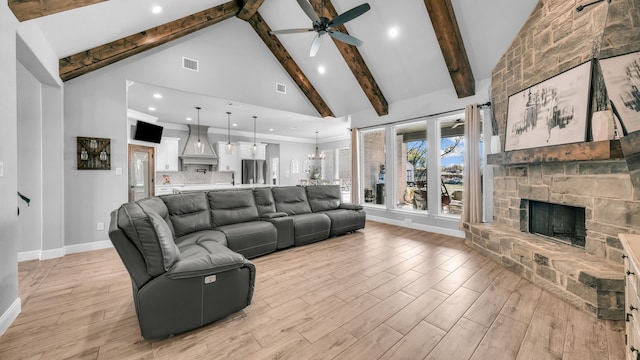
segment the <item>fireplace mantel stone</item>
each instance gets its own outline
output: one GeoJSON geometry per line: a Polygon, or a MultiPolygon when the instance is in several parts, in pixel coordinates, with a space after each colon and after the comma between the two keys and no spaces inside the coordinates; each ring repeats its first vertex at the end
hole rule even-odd
{"type": "Polygon", "coordinates": [[[607,141],[588,142],[558,145],[511,151],[488,155],[487,162],[490,165],[511,165],[541,163],[576,161],[590,161],[601,160],[624,159],[620,140],[605,140],[607,141]]]}

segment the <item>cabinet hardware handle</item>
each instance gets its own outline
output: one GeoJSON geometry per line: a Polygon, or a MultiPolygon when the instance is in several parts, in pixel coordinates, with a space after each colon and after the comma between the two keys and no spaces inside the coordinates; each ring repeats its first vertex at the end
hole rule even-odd
{"type": "Polygon", "coordinates": [[[638,308],[633,306],[634,305],[630,305],[629,307],[630,311],[638,310],[638,308]]]}
{"type": "Polygon", "coordinates": [[[635,275],[635,273],[629,270],[627,270],[626,273],[626,275],[635,275]]]}
{"type": "Polygon", "coordinates": [[[638,352],[638,348],[637,350],[634,346],[630,346],[630,351],[633,352],[638,352]]]}
{"type": "Polygon", "coordinates": [[[630,322],[630,318],[634,316],[633,315],[629,313],[626,313],[626,322],[630,322]]]}
{"type": "Polygon", "coordinates": [[[621,255],[622,259],[624,259],[628,258],[628,256],[624,254],[621,255]]]}

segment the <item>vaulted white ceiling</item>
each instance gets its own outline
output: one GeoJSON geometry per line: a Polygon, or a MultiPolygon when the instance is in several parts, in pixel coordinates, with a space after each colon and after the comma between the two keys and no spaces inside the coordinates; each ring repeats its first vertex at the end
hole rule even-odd
{"type": "MultiPolygon", "coordinates": [[[[364,41],[359,50],[392,110],[394,103],[444,89],[454,88],[427,13],[423,0],[368,0],[372,10],[345,24],[350,34],[364,41]],[[397,28],[397,38],[391,38],[388,31],[397,28]]],[[[226,2],[222,0],[136,0],[112,0],[32,20],[38,24],[59,58],[71,55],[226,2]],[[156,5],[164,8],[160,14],[151,14],[151,8],[156,5]]],[[[536,4],[538,0],[452,0],[453,5],[466,50],[476,81],[489,78],[492,70],[519,30],[536,4]]],[[[332,41],[327,37],[315,58],[308,58],[309,47],[316,32],[277,36],[281,42],[338,118],[371,108],[370,103],[332,41]],[[320,65],[326,69],[324,75],[318,72],[320,65]]],[[[311,22],[294,0],[266,0],[258,11],[273,30],[309,27],[311,22]]],[[[212,35],[230,38],[239,43],[255,43],[257,36],[248,23],[234,17],[226,21],[243,22],[236,26],[222,26],[218,24],[202,31],[212,35]],[[252,31],[232,32],[238,26],[245,26],[252,31]]],[[[342,121],[324,122],[320,131],[327,137],[343,134],[345,125],[342,121]]],[[[259,49],[253,48],[244,50],[256,62],[266,61],[273,62],[273,56],[265,46],[259,49]]],[[[260,81],[253,72],[239,69],[225,69],[234,72],[238,82],[245,84],[260,81]]],[[[332,0],[336,11],[342,13],[364,2],[363,0],[332,0]]],[[[290,118],[321,118],[309,104],[304,104],[301,111],[295,110],[290,118]]],[[[250,106],[259,101],[254,97],[238,94],[233,99],[217,94],[225,103],[230,100],[250,106]]],[[[276,101],[258,104],[265,111],[272,109],[287,112],[288,108],[276,101]]],[[[299,137],[313,138],[318,126],[309,126],[308,132],[297,131],[299,137]]],[[[283,127],[264,123],[264,129],[283,127]]],[[[163,114],[154,114],[162,121],[163,114]]],[[[206,97],[213,94],[198,92],[206,97]]],[[[212,48],[207,51],[226,51],[212,48]]],[[[280,112],[278,118],[287,118],[280,112]]],[[[188,42],[183,42],[181,46],[188,46],[188,42]]],[[[145,112],[146,108],[136,109],[145,112]]]]}

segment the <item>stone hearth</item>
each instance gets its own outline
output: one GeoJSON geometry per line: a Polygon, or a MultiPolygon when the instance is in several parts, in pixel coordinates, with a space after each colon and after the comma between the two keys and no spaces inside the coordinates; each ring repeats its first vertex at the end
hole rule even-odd
{"type": "Polygon", "coordinates": [[[471,224],[467,227],[466,244],[477,249],[495,261],[501,263],[510,270],[581,309],[602,319],[620,320],[624,318],[624,278],[622,265],[614,264],[602,258],[587,254],[582,249],[551,241],[537,235],[520,232],[505,227],[486,224],[471,224]]]}

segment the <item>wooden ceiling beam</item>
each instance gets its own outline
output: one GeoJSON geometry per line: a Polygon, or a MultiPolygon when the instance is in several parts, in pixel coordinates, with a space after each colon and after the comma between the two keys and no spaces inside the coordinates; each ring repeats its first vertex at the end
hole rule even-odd
{"type": "Polygon", "coordinates": [[[243,20],[248,21],[258,10],[265,0],[244,0],[244,4],[237,17],[243,20]]]}
{"type": "Polygon", "coordinates": [[[106,66],[129,57],[179,38],[237,15],[240,10],[239,1],[233,0],[226,3],[138,33],[64,58],[59,60],[59,72],[62,80],[66,81],[106,66]]]}
{"type": "Polygon", "coordinates": [[[11,10],[19,21],[25,21],[77,8],[102,2],[108,0],[8,0],[8,5],[11,10]]]}
{"type": "Polygon", "coordinates": [[[475,81],[463,42],[453,8],[450,0],[424,0],[425,5],[435,32],[438,41],[455,89],[459,98],[475,95],[475,81]]]}
{"type": "MultiPolygon", "coordinates": [[[[345,61],[378,115],[378,116],[388,115],[388,105],[387,101],[356,46],[350,45],[338,40],[332,38],[334,43],[343,57],[345,61]]],[[[338,15],[330,0],[311,0],[310,2],[316,11],[316,13],[329,19],[333,19],[338,15]]],[[[349,34],[344,25],[335,28],[342,33],[349,34]]]]}
{"type": "Polygon", "coordinates": [[[293,59],[276,36],[270,34],[271,29],[258,12],[256,12],[248,21],[256,32],[293,80],[301,90],[322,117],[334,117],[334,114],[293,59]]]}

